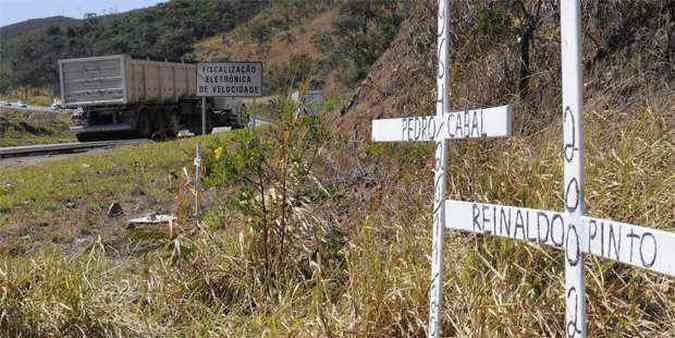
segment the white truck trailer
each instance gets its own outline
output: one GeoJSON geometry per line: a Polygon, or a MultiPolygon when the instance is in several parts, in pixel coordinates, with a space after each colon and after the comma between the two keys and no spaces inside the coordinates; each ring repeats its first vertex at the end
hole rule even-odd
{"type": "MultiPolygon", "coordinates": [[[[196,96],[196,65],[185,63],[175,63],[133,59],[126,55],[114,55],[110,56],[59,60],[59,67],[61,99],[66,108],[75,109],[72,118],[72,129],[81,141],[108,139],[127,137],[171,137],[177,135],[178,130],[187,129],[196,134],[201,134],[201,98],[196,96]]],[[[238,128],[245,126],[242,109],[237,104],[241,105],[241,101],[209,98],[206,106],[207,134],[214,127],[227,126],[238,128]]]]}

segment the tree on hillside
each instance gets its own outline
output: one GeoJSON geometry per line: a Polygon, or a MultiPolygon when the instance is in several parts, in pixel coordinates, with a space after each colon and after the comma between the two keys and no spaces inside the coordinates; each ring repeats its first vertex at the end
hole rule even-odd
{"type": "Polygon", "coordinates": [[[519,93],[522,97],[528,96],[529,91],[530,61],[530,48],[531,40],[535,31],[539,25],[541,18],[540,14],[543,2],[543,0],[536,0],[533,5],[526,4],[524,0],[519,0],[514,2],[514,6],[519,14],[521,21],[519,31],[520,31],[518,40],[520,47],[520,60],[519,93]]]}
{"type": "Polygon", "coordinates": [[[399,11],[391,11],[391,3],[398,3],[394,0],[380,0],[376,1],[345,1],[341,4],[335,26],[334,41],[328,41],[326,36],[316,40],[321,43],[335,46],[332,53],[331,58],[335,63],[351,64],[352,72],[351,79],[347,79],[348,82],[358,81],[366,77],[370,67],[387,48],[396,35],[403,19],[403,13],[399,11]]]}
{"type": "Polygon", "coordinates": [[[468,10],[464,14],[463,20],[469,30],[480,34],[481,40],[471,45],[477,46],[492,44],[496,41],[503,41],[503,48],[514,51],[518,65],[517,78],[510,76],[511,72],[508,65],[508,57],[504,56],[500,73],[504,73],[503,78],[513,82],[515,90],[522,99],[530,96],[530,84],[532,76],[532,52],[537,50],[534,45],[536,41],[538,31],[545,21],[557,16],[558,10],[555,0],[514,0],[505,2],[490,1],[473,9],[467,5],[468,10]]]}
{"type": "Polygon", "coordinates": [[[114,54],[128,54],[137,58],[178,61],[191,52],[193,43],[205,37],[228,31],[255,15],[269,4],[258,1],[217,0],[172,0],[153,7],[121,14],[98,15],[90,12],[77,24],[64,28],[57,26],[49,27],[43,30],[18,35],[9,41],[3,40],[2,61],[2,89],[25,86],[56,86],[57,76],[56,61],[62,58],[83,57],[114,54]]]}

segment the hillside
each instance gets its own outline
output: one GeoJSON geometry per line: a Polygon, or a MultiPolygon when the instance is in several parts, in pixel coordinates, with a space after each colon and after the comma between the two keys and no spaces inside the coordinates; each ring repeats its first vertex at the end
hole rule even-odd
{"type": "Polygon", "coordinates": [[[404,7],[384,1],[356,2],[327,0],[317,1],[222,1],[212,0],[195,2],[186,0],[174,0],[155,6],[123,13],[99,16],[93,15],[66,25],[55,19],[38,20],[40,29],[29,29],[32,25],[28,22],[5,28],[12,33],[3,40],[0,73],[0,91],[14,90],[24,87],[48,88],[54,90],[57,82],[56,64],[58,59],[122,53],[138,58],[190,62],[202,60],[220,61],[249,59],[263,61],[266,65],[267,93],[283,91],[309,80],[312,87],[325,88],[333,96],[342,96],[345,89],[350,89],[368,73],[370,67],[385,50],[396,34],[405,14],[404,7]],[[27,68],[23,60],[31,60],[32,66],[27,68]]]}
{"type": "Polygon", "coordinates": [[[6,28],[11,34],[7,39],[3,39],[0,64],[0,92],[22,87],[55,88],[58,80],[56,69],[58,59],[116,54],[128,54],[137,58],[148,58],[159,60],[179,61],[192,51],[192,43],[208,36],[229,31],[239,24],[246,21],[265,7],[269,6],[267,2],[229,0],[225,1],[215,0],[194,1],[186,0],[172,0],[155,6],[123,13],[102,16],[92,15],[71,24],[63,25],[60,19],[38,20],[40,29],[31,29],[31,22],[14,25],[6,28]],[[30,60],[29,67],[26,60],[30,60]]]}
{"type": "MultiPolygon", "coordinates": [[[[198,42],[195,46],[196,60],[251,60],[262,62],[266,70],[266,80],[278,78],[280,73],[288,72],[290,56],[298,56],[302,55],[316,61],[326,57],[312,42],[312,36],[318,32],[328,33],[333,31],[336,15],[336,9],[328,9],[319,13],[309,12],[311,16],[299,20],[293,25],[286,29],[275,33],[265,42],[259,44],[251,31],[252,23],[248,23],[226,35],[217,35],[198,42]]],[[[272,84],[269,86],[276,87],[280,84],[272,84]]]]}
{"type": "Polygon", "coordinates": [[[407,14],[404,7],[384,1],[359,2],[341,1],[291,1],[275,3],[248,21],[230,32],[210,37],[195,44],[195,52],[190,57],[197,60],[223,61],[228,60],[253,60],[263,62],[265,69],[265,80],[269,93],[276,93],[299,87],[301,83],[308,81],[311,87],[322,88],[332,97],[342,97],[346,91],[353,88],[363,79],[379,56],[386,50],[398,31],[401,21],[407,14]]]}
{"type": "MultiPolygon", "coordinates": [[[[529,2],[523,10],[515,3],[511,6],[495,4],[484,8],[472,8],[470,4],[460,3],[454,7],[456,17],[461,18],[454,24],[451,78],[449,91],[450,109],[461,110],[465,107],[493,106],[510,103],[515,106],[516,129],[528,133],[547,125],[559,116],[560,92],[560,52],[558,12],[555,6],[542,6],[537,17],[534,2],[529,2]],[[522,54],[524,37],[528,30],[525,24],[529,18],[537,24],[529,38],[528,53],[522,54]],[[523,54],[528,58],[527,75],[523,77],[523,54]]],[[[675,40],[671,33],[675,25],[672,14],[675,8],[664,1],[640,3],[639,7],[626,3],[612,5],[584,2],[583,31],[586,98],[603,98],[618,104],[632,101],[647,91],[654,90],[671,93],[675,77],[675,40]]],[[[426,115],[435,112],[435,86],[435,1],[419,1],[414,4],[410,19],[406,21],[389,49],[374,65],[372,70],[343,111],[347,130],[355,128],[365,136],[371,119],[392,116],[426,115]]]]}
{"type": "Polygon", "coordinates": [[[76,140],[74,135],[68,131],[69,121],[69,116],[65,114],[38,114],[32,115],[28,113],[5,111],[0,112],[0,147],[23,146],[37,144],[68,143],[76,140]]]}
{"type": "Polygon", "coordinates": [[[53,17],[36,19],[32,19],[2,27],[0,27],[0,39],[3,41],[7,41],[12,40],[22,35],[36,32],[46,32],[47,29],[54,26],[67,27],[78,24],[80,20],[72,18],[60,16],[55,16],[53,17]]]}

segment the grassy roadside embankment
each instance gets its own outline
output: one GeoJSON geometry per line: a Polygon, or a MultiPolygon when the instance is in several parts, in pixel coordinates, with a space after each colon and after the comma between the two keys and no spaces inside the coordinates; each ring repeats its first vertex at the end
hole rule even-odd
{"type": "Polygon", "coordinates": [[[36,113],[13,111],[0,111],[0,147],[20,146],[25,145],[77,142],[75,135],[69,131],[69,122],[70,114],[64,113],[36,113]]]}
{"type": "Polygon", "coordinates": [[[184,175],[181,171],[183,167],[192,168],[191,162],[194,157],[194,146],[196,142],[209,143],[208,139],[215,139],[228,136],[214,135],[204,139],[197,138],[154,144],[121,147],[99,154],[84,154],[67,160],[50,162],[19,168],[0,168],[0,240],[0,252],[12,256],[26,254],[48,242],[59,246],[68,245],[76,239],[95,237],[104,233],[103,239],[116,238],[119,233],[123,233],[124,219],[110,219],[106,215],[109,204],[119,202],[125,210],[127,216],[154,211],[172,212],[184,175]]]}
{"type": "MultiPolygon", "coordinates": [[[[429,275],[432,145],[395,145],[356,143],[334,131],[335,122],[296,119],[286,112],[276,128],[167,143],[120,148],[101,155],[85,155],[77,162],[52,163],[20,170],[0,170],[3,256],[0,262],[1,331],[24,336],[324,336],[423,336],[426,324],[429,275]],[[164,228],[126,231],[121,220],[111,221],[104,216],[108,203],[118,200],[129,213],[161,207],[174,213],[180,183],[171,178],[184,167],[190,167],[195,141],[205,142],[206,184],[216,190],[211,207],[198,224],[185,218],[174,238],[164,228]]],[[[443,319],[446,334],[461,336],[559,336],[564,331],[563,254],[548,248],[451,232],[447,240],[443,319]]],[[[673,148],[668,122],[673,96],[654,94],[622,108],[595,99],[589,102],[586,117],[587,204],[591,215],[671,230],[675,180],[672,169],[673,148]]],[[[533,134],[505,140],[452,145],[450,158],[448,198],[542,208],[559,209],[561,202],[562,163],[559,152],[562,129],[558,123],[533,134]]],[[[589,335],[598,336],[615,334],[666,336],[675,334],[675,285],[672,279],[590,257],[586,260],[589,309],[589,335]]]]}
{"type": "Polygon", "coordinates": [[[51,105],[54,99],[53,95],[43,90],[38,90],[34,93],[28,94],[28,92],[24,93],[17,92],[12,95],[0,95],[0,101],[6,101],[12,103],[17,101],[21,101],[28,105],[43,107],[47,107],[51,105]]]}

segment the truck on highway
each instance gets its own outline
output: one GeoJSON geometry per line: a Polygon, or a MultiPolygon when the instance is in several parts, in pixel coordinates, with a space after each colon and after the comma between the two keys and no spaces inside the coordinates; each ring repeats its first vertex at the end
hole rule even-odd
{"type": "MultiPolygon", "coordinates": [[[[202,98],[196,95],[197,90],[196,65],[185,63],[176,63],[134,59],[126,55],[107,56],[58,60],[61,99],[66,109],[73,109],[71,129],[80,141],[87,141],[133,137],[159,138],[176,136],[180,130],[186,129],[195,134],[202,134],[202,98]]],[[[242,101],[235,98],[206,98],[206,134],[216,127],[242,128],[247,124],[242,101]]]]}

